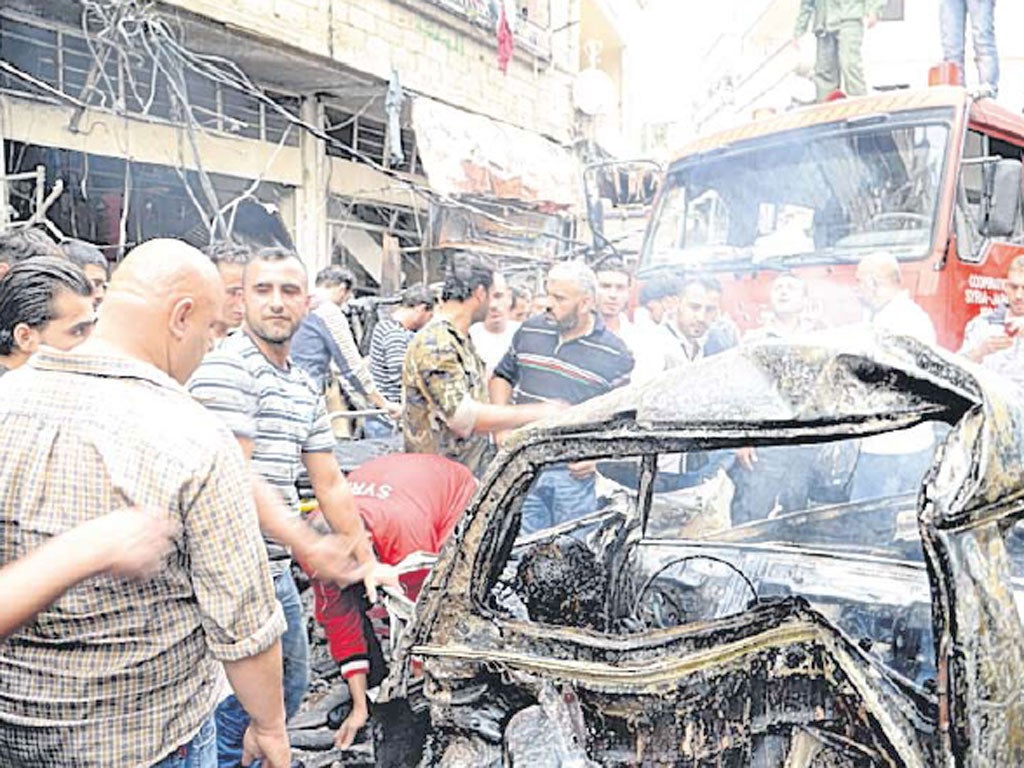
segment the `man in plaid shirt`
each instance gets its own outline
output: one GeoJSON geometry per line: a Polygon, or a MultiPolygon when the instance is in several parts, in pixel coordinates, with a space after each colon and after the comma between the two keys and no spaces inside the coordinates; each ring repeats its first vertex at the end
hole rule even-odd
{"type": "Polygon", "coordinates": [[[140,768],[215,765],[213,711],[220,693],[221,668],[253,720],[246,737],[246,761],[259,754],[271,768],[290,765],[282,691],[280,637],[286,622],[276,602],[252,499],[252,488],[242,454],[230,434],[181,387],[209,347],[224,295],[215,267],[200,253],[178,241],[155,240],[136,248],[114,275],[96,331],[86,343],[69,353],[43,348],[23,369],[0,379],[0,427],[5,439],[0,461],[0,566],[15,560],[75,526],[128,505],[146,508],[174,523],[174,552],[148,581],[124,581],[109,573],[84,580],[0,645],[0,761],[8,765],[140,768]]]}

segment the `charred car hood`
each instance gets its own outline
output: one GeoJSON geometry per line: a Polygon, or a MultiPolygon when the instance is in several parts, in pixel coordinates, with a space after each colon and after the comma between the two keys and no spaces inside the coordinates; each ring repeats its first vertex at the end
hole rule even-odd
{"type": "Polygon", "coordinates": [[[453,539],[445,547],[420,596],[415,619],[400,644],[397,663],[381,691],[384,698],[404,695],[410,680],[408,658],[421,654],[445,679],[458,679],[474,654],[497,655],[497,667],[505,667],[499,646],[480,648],[481,624],[466,617],[481,603],[486,564],[510,547],[515,534],[506,507],[525,490],[523,476],[542,462],[614,454],[619,450],[683,451],[772,440],[865,436],[937,419],[954,427],[937,453],[915,505],[932,597],[938,704],[937,713],[889,680],[815,612],[796,602],[763,606],[712,627],[687,627],[668,640],[651,636],[647,658],[635,638],[604,636],[580,643],[581,630],[535,625],[503,629],[506,648],[524,642],[516,662],[522,674],[570,677],[593,696],[635,696],[641,689],[667,695],[678,701],[711,701],[714,706],[682,709],[698,719],[690,745],[699,755],[701,739],[732,739],[711,722],[735,723],[730,707],[762,705],[783,713],[790,684],[838,692],[833,706],[854,705],[886,743],[881,750],[896,765],[935,764],[1024,764],[1024,637],[1010,586],[1010,565],[1002,531],[1024,511],[1024,415],[1008,385],[954,356],[901,337],[848,336],[837,343],[834,336],[787,344],[768,342],[744,346],[693,365],[669,371],[645,385],[627,387],[570,409],[556,418],[517,432],[492,464],[453,539]],[[573,637],[574,661],[557,658],[573,637]],[[734,693],[716,699],[717,688],[734,693]]]}
{"type": "MultiPolygon", "coordinates": [[[[599,711],[604,735],[587,754],[602,763],[615,762],[617,753],[628,763],[686,763],[749,764],[756,737],[786,728],[826,728],[838,721],[845,724],[836,737],[871,746],[883,763],[906,766],[927,765],[930,761],[920,737],[934,728],[934,706],[886,677],[867,657],[799,598],[759,606],[740,616],[675,632],[612,643],[595,643],[594,654],[569,660],[545,653],[560,642],[559,632],[525,630],[520,638],[504,638],[513,646],[530,647],[529,652],[474,651],[475,643],[417,646],[412,651],[423,659],[425,674],[448,676],[447,664],[474,661],[541,698],[544,681],[555,680],[581,702],[584,719],[599,711]],[[617,725],[622,740],[614,739],[617,725]]],[[[482,688],[458,702],[461,707],[485,706],[492,691],[482,688]]]]}

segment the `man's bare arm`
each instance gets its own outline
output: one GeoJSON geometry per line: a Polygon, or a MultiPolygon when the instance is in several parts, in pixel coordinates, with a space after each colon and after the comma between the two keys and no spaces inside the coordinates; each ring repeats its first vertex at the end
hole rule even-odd
{"type": "Polygon", "coordinates": [[[233,661],[224,661],[223,665],[229,681],[239,701],[252,720],[244,740],[243,764],[255,757],[262,757],[271,768],[288,768],[290,764],[290,751],[285,725],[285,715],[282,676],[281,641],[276,641],[269,649],[253,656],[233,661]]]}
{"type": "Polygon", "coordinates": [[[492,376],[488,383],[489,397],[491,404],[496,405],[506,405],[510,403],[513,389],[511,384],[505,379],[499,376],[492,376]]]}
{"type": "Polygon", "coordinates": [[[474,431],[480,433],[488,433],[500,430],[514,428],[549,417],[564,409],[564,406],[550,403],[537,403],[539,404],[503,405],[482,404],[474,426],[474,431]]]}
{"type": "Polygon", "coordinates": [[[51,539],[25,556],[0,568],[0,593],[5,597],[0,603],[0,641],[30,621],[69,589],[84,580],[105,572],[128,577],[145,577],[156,571],[169,553],[176,526],[166,517],[131,509],[122,509],[83,523],[51,539]]]}
{"type": "MultiPolygon", "coordinates": [[[[254,499],[261,531],[268,536],[291,550],[293,554],[321,580],[333,582],[343,587],[362,580],[365,576],[365,569],[358,568],[355,557],[356,540],[350,537],[335,535],[321,535],[303,520],[293,515],[286,505],[280,493],[261,476],[253,472],[251,478],[254,499]]],[[[246,459],[251,459],[253,441],[242,438],[237,438],[246,459]]]]}

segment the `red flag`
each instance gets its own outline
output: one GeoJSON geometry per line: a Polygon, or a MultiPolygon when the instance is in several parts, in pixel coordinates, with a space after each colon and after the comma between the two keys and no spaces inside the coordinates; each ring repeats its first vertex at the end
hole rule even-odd
{"type": "Polygon", "coordinates": [[[508,20],[505,9],[505,5],[502,1],[497,33],[498,64],[501,71],[507,74],[508,63],[511,59],[513,54],[514,42],[513,35],[508,20]]]}

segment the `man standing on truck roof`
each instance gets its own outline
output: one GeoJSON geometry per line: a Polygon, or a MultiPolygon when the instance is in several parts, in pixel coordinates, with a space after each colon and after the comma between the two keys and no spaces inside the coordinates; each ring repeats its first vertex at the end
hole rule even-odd
{"type": "Polygon", "coordinates": [[[998,95],[999,67],[994,25],[995,0],[939,0],[941,42],[944,61],[957,64],[965,81],[965,29],[968,16],[970,17],[972,35],[981,93],[994,98],[998,95]]]}
{"type": "Polygon", "coordinates": [[[1006,302],[990,311],[981,313],[970,321],[965,328],[963,344],[959,352],[973,361],[999,373],[1011,381],[1020,392],[1024,393],[1024,355],[1020,335],[1024,330],[1024,256],[1019,256],[1011,262],[1003,284],[1006,302]]]}
{"type": "Polygon", "coordinates": [[[870,29],[875,25],[880,11],[885,5],[885,0],[802,0],[794,29],[794,43],[799,46],[798,39],[810,28],[816,39],[816,57],[814,75],[817,101],[821,102],[838,89],[853,97],[866,94],[862,62],[862,46],[865,26],[870,29]]]}

